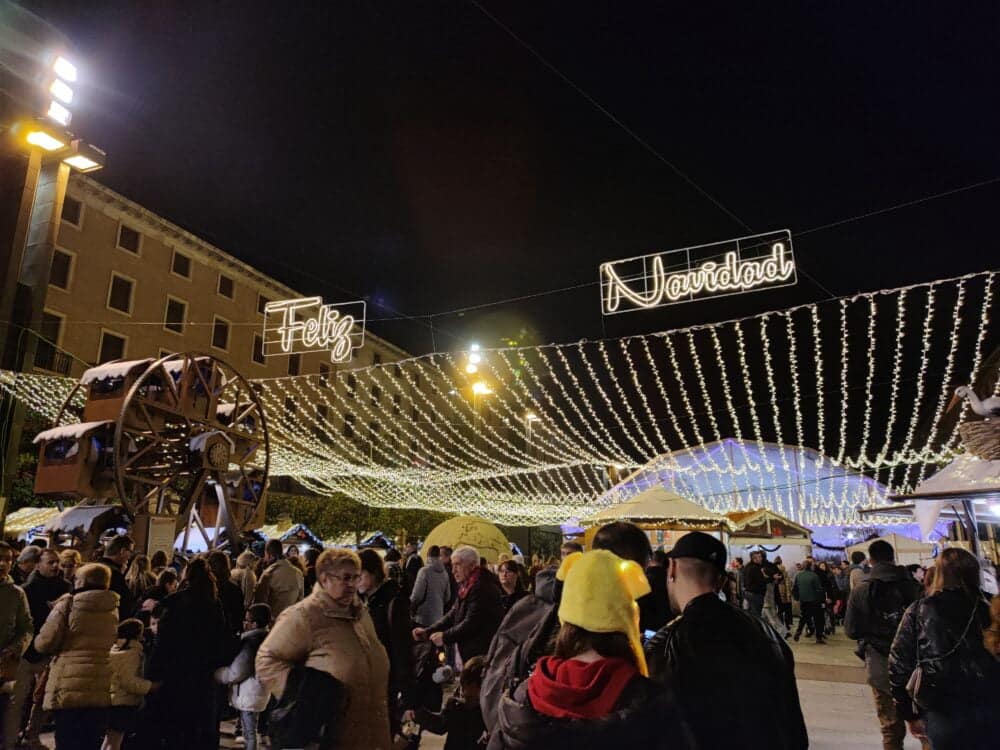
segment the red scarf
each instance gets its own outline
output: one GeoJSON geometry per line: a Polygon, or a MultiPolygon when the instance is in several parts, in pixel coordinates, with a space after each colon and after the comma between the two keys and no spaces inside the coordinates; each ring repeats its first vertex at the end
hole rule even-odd
{"type": "Polygon", "coordinates": [[[604,658],[589,663],[573,659],[561,659],[550,655],[537,660],[535,671],[529,678],[527,688],[532,706],[539,713],[556,718],[583,719],[603,718],[614,710],[623,691],[639,672],[630,661],[619,658],[604,658]]]}
{"type": "Polygon", "coordinates": [[[478,565],[467,577],[463,582],[460,587],[457,594],[459,599],[464,599],[467,595],[469,591],[479,580],[482,570],[478,565]]]}

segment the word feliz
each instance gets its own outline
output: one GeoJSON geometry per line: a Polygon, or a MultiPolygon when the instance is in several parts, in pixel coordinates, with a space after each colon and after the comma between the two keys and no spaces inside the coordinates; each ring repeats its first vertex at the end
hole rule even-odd
{"type": "MultiPolygon", "coordinates": [[[[323,305],[321,296],[271,302],[265,304],[265,355],[288,354],[306,351],[329,351],[332,362],[349,362],[354,347],[355,328],[359,321],[355,317],[342,311],[335,304],[323,305]],[[316,315],[299,318],[298,311],[317,309],[316,315]],[[279,352],[274,350],[274,334],[277,338],[279,352]],[[275,317],[281,318],[277,325],[272,324],[275,317]]],[[[360,321],[362,337],[364,324],[364,312],[360,321]]]]}
{"type": "Polygon", "coordinates": [[[785,243],[780,241],[772,243],[770,255],[742,260],[736,251],[724,253],[722,262],[706,261],[697,267],[682,271],[669,273],[665,271],[662,255],[652,257],[651,268],[641,276],[646,288],[642,291],[635,291],[619,275],[612,263],[602,265],[604,293],[604,312],[611,313],[617,312],[623,299],[641,309],[683,301],[698,295],[709,296],[735,293],[787,282],[795,276],[795,264],[785,243]]]}

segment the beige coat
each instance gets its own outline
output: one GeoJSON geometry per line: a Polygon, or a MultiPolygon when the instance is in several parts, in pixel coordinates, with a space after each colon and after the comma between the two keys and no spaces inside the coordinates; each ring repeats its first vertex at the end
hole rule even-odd
{"type": "Polygon", "coordinates": [[[285,609],[302,600],[304,595],[304,578],[300,570],[286,559],[282,558],[269,565],[262,574],[255,588],[254,602],[269,604],[272,618],[276,619],[285,609]]]}
{"type": "Polygon", "coordinates": [[[149,692],[152,685],[151,681],[141,677],[143,650],[141,644],[133,641],[126,650],[120,647],[125,642],[121,639],[112,649],[110,653],[111,679],[111,705],[116,706],[139,706],[142,702],[144,696],[149,692]]]}
{"type": "Polygon", "coordinates": [[[84,590],[71,595],[67,594],[58,599],[34,641],[35,648],[41,653],[54,655],[45,691],[43,707],[47,710],[78,708],[106,707],[110,705],[111,678],[110,649],[116,640],[118,595],[110,590],[84,590]]]}
{"type": "Polygon", "coordinates": [[[256,675],[265,688],[276,696],[281,696],[291,667],[301,664],[330,674],[347,687],[349,707],[340,724],[338,750],[390,750],[388,699],[389,660],[368,613],[359,601],[348,607],[340,606],[317,585],[312,594],[283,613],[260,648],[256,658],[256,675]]]}
{"type": "Polygon", "coordinates": [[[243,595],[244,601],[244,608],[248,608],[255,603],[254,600],[255,589],[257,581],[254,571],[248,568],[235,567],[231,573],[231,579],[240,589],[243,595]]]}

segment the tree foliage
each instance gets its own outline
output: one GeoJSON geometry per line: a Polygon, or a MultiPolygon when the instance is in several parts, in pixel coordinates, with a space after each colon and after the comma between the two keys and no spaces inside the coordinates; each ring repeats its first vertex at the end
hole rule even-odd
{"type": "Polygon", "coordinates": [[[380,531],[400,542],[404,535],[409,538],[426,536],[435,526],[453,515],[444,513],[410,509],[393,509],[368,507],[343,495],[328,497],[268,493],[266,516],[267,523],[275,523],[284,518],[290,518],[293,522],[305,524],[323,540],[352,534],[356,543],[368,532],[380,531]]]}

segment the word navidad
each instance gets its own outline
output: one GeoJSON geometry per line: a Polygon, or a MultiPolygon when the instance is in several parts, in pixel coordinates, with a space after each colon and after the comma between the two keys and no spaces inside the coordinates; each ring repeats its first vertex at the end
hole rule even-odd
{"type": "Polygon", "coordinates": [[[341,304],[323,304],[321,296],[269,302],[264,307],[265,322],[263,354],[267,356],[319,351],[329,351],[331,361],[336,363],[349,361],[354,349],[363,346],[365,318],[365,305],[363,301],[341,304]],[[360,318],[343,310],[348,307],[361,306],[360,318]],[[302,315],[306,310],[316,310],[312,316],[302,315]]]}
{"type": "Polygon", "coordinates": [[[692,248],[688,248],[602,264],[601,271],[603,314],[629,311],[621,308],[623,301],[630,303],[633,309],[646,309],[713,296],[722,296],[795,283],[795,265],[789,232],[785,231],[692,248]],[[691,260],[691,256],[720,250],[724,251],[696,265],[691,260]],[[664,259],[671,256],[683,258],[680,264],[683,270],[666,270],[669,266],[664,259]],[[642,288],[638,290],[631,285],[638,285],[642,288]]]}

